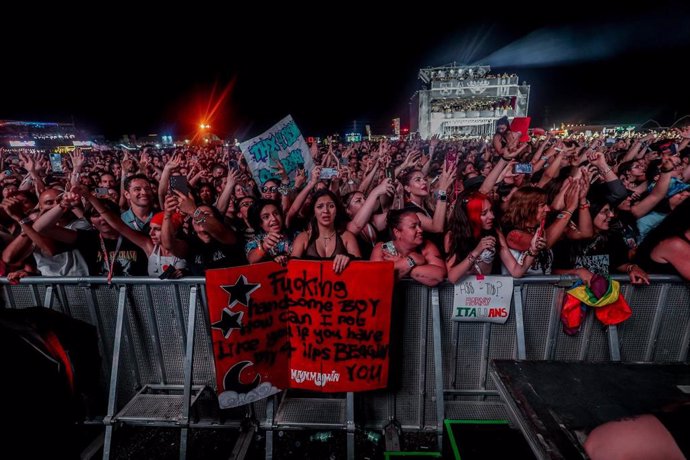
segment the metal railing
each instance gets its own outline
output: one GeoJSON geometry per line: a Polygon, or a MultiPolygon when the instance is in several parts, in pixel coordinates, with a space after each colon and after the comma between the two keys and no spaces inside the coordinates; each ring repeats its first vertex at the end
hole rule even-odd
{"type": "MultiPolygon", "coordinates": [[[[380,429],[394,420],[406,430],[430,430],[442,434],[444,418],[485,419],[510,418],[488,373],[490,359],[518,359],[600,361],[686,362],[690,343],[690,285],[675,277],[652,275],[650,286],[631,286],[626,277],[613,277],[621,282],[623,294],[633,310],[633,316],[617,327],[604,327],[589,313],[576,336],[563,334],[559,315],[566,291],[575,278],[559,276],[537,276],[514,280],[513,311],[505,324],[452,322],[453,285],[446,283],[432,289],[412,282],[402,282],[394,295],[391,344],[391,366],[388,389],[354,394],[355,420],[358,426],[380,429]]],[[[233,417],[220,418],[216,410],[191,410],[205,388],[215,390],[216,382],[205,291],[205,279],[200,277],[169,280],[142,278],[114,278],[111,286],[102,278],[24,278],[13,286],[0,278],[1,300],[8,309],[43,305],[97,326],[103,360],[102,377],[104,393],[108,395],[108,408],[101,418],[106,427],[106,457],[110,452],[113,426],[122,423],[177,427],[181,429],[181,457],[185,453],[188,429],[207,427],[238,427],[247,413],[240,411],[233,417]],[[164,413],[158,413],[153,403],[165,403],[164,413]]],[[[266,430],[310,425],[303,420],[292,420],[285,414],[279,417],[272,403],[263,402],[253,405],[253,412],[266,430]]],[[[347,414],[347,431],[352,432],[351,414],[347,414]]]]}

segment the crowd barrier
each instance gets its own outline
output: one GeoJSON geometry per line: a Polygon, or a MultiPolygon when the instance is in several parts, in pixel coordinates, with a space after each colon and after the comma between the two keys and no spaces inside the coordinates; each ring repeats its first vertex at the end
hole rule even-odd
{"type": "Polygon", "coordinates": [[[218,411],[213,395],[216,385],[205,293],[205,278],[163,280],[144,278],[114,278],[110,286],[104,278],[26,278],[14,286],[0,278],[3,305],[7,308],[45,306],[97,326],[100,343],[104,405],[90,422],[105,426],[104,458],[110,458],[115,428],[119,423],[180,428],[180,457],[186,456],[189,430],[208,427],[237,429],[251,418],[267,431],[266,458],[272,458],[272,432],[277,429],[340,428],[348,431],[348,458],[354,458],[354,426],[380,430],[394,422],[404,430],[437,432],[440,444],[444,419],[512,419],[489,376],[489,363],[493,359],[662,362],[687,362],[690,342],[690,285],[675,277],[654,275],[650,286],[631,286],[625,277],[615,278],[622,282],[622,292],[634,312],[631,318],[617,327],[604,327],[589,313],[576,336],[563,334],[559,313],[572,278],[553,276],[530,277],[514,280],[512,312],[505,324],[455,322],[450,319],[453,301],[453,286],[446,282],[435,289],[411,282],[402,282],[395,294],[393,310],[390,384],[387,390],[349,394],[339,402],[332,398],[301,398],[297,391],[233,411],[218,411]]]}

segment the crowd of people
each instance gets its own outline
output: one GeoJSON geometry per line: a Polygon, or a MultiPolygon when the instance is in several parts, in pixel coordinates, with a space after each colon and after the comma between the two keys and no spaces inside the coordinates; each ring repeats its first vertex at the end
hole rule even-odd
{"type": "Polygon", "coordinates": [[[414,136],[395,141],[313,144],[309,150],[316,166],[310,172],[298,168],[292,178],[279,160],[272,164],[273,176],[260,184],[237,147],[188,146],[171,149],[88,151],[78,149],[63,157],[60,174],[44,154],[3,151],[0,160],[2,200],[0,204],[0,273],[13,281],[25,276],[143,276],[171,278],[202,274],[208,269],[272,261],[284,264],[291,258],[332,261],[335,272],[346,270],[353,259],[393,261],[397,279],[410,278],[432,287],[446,279],[454,283],[470,274],[502,274],[519,277],[531,274],[569,274],[589,283],[593,276],[625,272],[633,283],[649,283],[649,273],[670,273],[690,280],[690,148],[690,127],[658,135],[653,133],[633,135],[609,144],[596,137],[545,135],[522,143],[505,118],[498,121],[493,139],[423,140],[414,136]],[[323,175],[324,168],[335,169],[338,175],[323,175]]]}

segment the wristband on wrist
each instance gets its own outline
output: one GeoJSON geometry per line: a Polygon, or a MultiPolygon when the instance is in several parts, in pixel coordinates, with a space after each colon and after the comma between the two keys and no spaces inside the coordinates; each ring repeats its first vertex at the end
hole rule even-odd
{"type": "Polygon", "coordinates": [[[632,270],[637,267],[637,266],[638,265],[630,263],[632,264],[628,264],[628,266],[626,268],[626,273],[630,274],[632,270]]]}
{"type": "Polygon", "coordinates": [[[442,190],[439,190],[434,193],[437,200],[442,201],[447,201],[447,195],[446,191],[442,190]]]}
{"type": "Polygon", "coordinates": [[[612,169],[613,168],[610,167],[606,168],[606,169],[602,171],[602,175],[604,175],[604,176],[608,174],[608,173],[612,171],[612,169]]]}
{"type": "Polygon", "coordinates": [[[590,207],[590,203],[589,200],[586,200],[585,202],[579,205],[579,209],[581,210],[586,209],[590,207]]]}
{"type": "Polygon", "coordinates": [[[17,222],[21,225],[32,225],[34,221],[30,217],[26,217],[22,219],[17,222]]]}

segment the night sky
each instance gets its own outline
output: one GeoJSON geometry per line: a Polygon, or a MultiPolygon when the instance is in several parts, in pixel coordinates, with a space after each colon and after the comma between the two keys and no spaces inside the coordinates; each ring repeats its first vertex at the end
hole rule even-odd
{"type": "Polygon", "coordinates": [[[0,101],[0,119],[75,122],[78,126],[113,139],[123,134],[172,133],[177,139],[191,132],[227,88],[227,93],[209,123],[221,137],[250,138],[290,113],[307,136],[347,130],[354,122],[371,124],[375,132],[389,132],[390,119],[399,115],[408,126],[408,101],[418,86],[417,69],[454,62],[491,65],[494,72],[516,73],[531,85],[530,110],[534,126],[551,126],[555,123],[611,122],[640,123],[653,119],[666,126],[690,112],[690,78],[680,70],[690,60],[690,8],[679,3],[658,3],[645,10],[573,2],[537,14],[531,7],[490,5],[491,13],[457,3],[452,11],[430,2],[431,11],[420,8],[373,15],[361,7],[342,8],[337,15],[326,16],[292,11],[273,11],[269,19],[262,10],[246,16],[210,10],[195,14],[187,11],[147,18],[121,7],[97,19],[71,27],[55,16],[46,24],[37,22],[27,29],[2,30],[5,42],[13,43],[4,55],[0,101]],[[18,34],[34,34],[40,45],[30,47],[18,34]]]}

